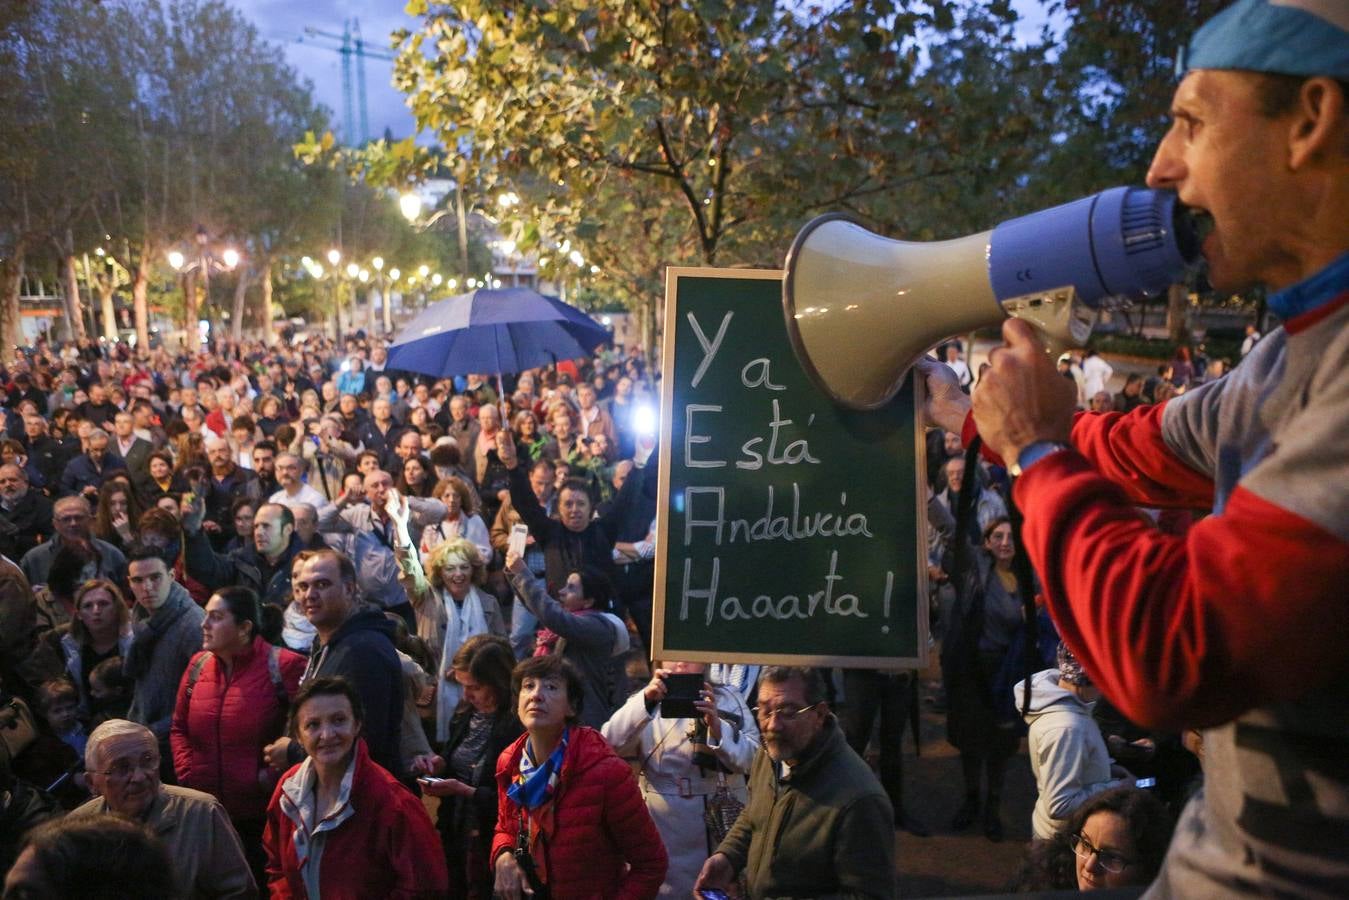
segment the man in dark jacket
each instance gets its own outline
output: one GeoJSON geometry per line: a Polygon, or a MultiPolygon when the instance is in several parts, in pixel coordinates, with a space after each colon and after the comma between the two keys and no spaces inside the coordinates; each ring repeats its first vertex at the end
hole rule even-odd
{"type": "Polygon", "coordinates": [[[510,472],[510,498],[514,507],[545,554],[547,591],[555,594],[573,572],[580,572],[587,568],[596,568],[612,579],[613,571],[612,553],[619,525],[640,496],[644,481],[642,468],[634,468],[605,517],[592,518],[592,504],[584,483],[569,481],[558,491],[558,519],[549,518],[543,509],[530,483],[526,468],[519,466],[514,443],[508,431],[501,430],[497,447],[502,463],[510,472]]]}
{"type": "Polygon", "coordinates": [[[232,584],[242,584],[253,589],[262,601],[283,609],[289,604],[291,591],[291,567],[294,556],[304,548],[295,530],[295,520],[291,510],[279,504],[265,504],[258,509],[253,521],[253,534],[246,538],[242,547],[227,554],[216,553],[201,527],[202,500],[198,497],[183,519],[186,573],[212,590],[232,584]]]}
{"type": "Polygon", "coordinates": [[[64,496],[83,494],[91,503],[97,500],[98,491],[109,473],[127,468],[122,458],[109,450],[109,435],[98,427],[89,432],[87,451],[74,456],[66,465],[60,480],[60,493],[64,496]]]}
{"type": "Polygon", "coordinates": [[[234,500],[246,498],[256,501],[260,498],[256,474],[240,466],[234,461],[232,448],[225,438],[211,437],[206,440],[205,445],[211,468],[206,495],[206,503],[204,527],[210,534],[212,546],[220,550],[236,535],[231,511],[234,500]]]}
{"type": "MultiPolygon", "coordinates": [[[[366,714],[362,732],[372,759],[397,777],[404,775],[399,750],[403,700],[403,673],[394,645],[394,625],[381,612],[359,606],[355,567],[347,557],[333,550],[305,551],[297,557],[297,570],[293,577],[293,593],[316,632],[303,682],[315,677],[343,677],[352,683],[360,697],[366,714]]],[[[284,736],[263,750],[270,765],[283,772],[304,756],[299,743],[284,736]]]]}
{"type": "Polygon", "coordinates": [[[89,386],[89,398],[74,409],[78,417],[89,421],[97,426],[102,427],[111,423],[117,411],[117,407],[108,398],[106,388],[101,383],[95,382],[89,386]]]}
{"type": "Polygon", "coordinates": [[[20,560],[28,551],[52,534],[53,511],[51,502],[39,492],[30,488],[26,472],[16,464],[0,465],[0,552],[12,560],[20,560]]]}
{"type": "Polygon", "coordinates": [[[47,420],[42,415],[24,415],[24,428],[30,464],[35,465],[44,478],[46,491],[54,495],[61,474],[69,457],[66,447],[59,441],[49,436],[47,420]]]}
{"type": "Polygon", "coordinates": [[[764,743],[751,768],[749,803],[700,874],[694,890],[731,890],[739,872],[744,872],[751,897],[813,897],[836,896],[888,898],[896,896],[892,809],[884,790],[867,764],[851,750],[825,700],[825,685],[818,671],[793,667],[768,667],[761,673],[757,715],[764,743]]]}

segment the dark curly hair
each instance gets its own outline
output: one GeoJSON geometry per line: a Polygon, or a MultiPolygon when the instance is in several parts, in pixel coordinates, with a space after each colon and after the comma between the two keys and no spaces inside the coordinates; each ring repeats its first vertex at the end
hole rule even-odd
{"type": "Polygon", "coordinates": [[[1033,843],[1016,882],[1016,889],[1020,891],[1045,890],[1076,890],[1078,886],[1074,851],[1070,843],[1071,838],[1080,833],[1089,818],[1097,812],[1113,812],[1122,818],[1136,849],[1137,860],[1128,871],[1133,884],[1144,885],[1152,882],[1160,868],[1171,839],[1174,821],[1163,803],[1149,792],[1131,787],[1119,787],[1102,793],[1090,799],[1066,820],[1051,840],[1033,843]]]}

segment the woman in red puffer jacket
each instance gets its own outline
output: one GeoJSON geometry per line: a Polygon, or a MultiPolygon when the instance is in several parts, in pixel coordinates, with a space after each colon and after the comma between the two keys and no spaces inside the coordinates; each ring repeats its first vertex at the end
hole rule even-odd
{"type": "Polygon", "coordinates": [[[241,839],[256,878],[261,878],[265,860],[261,845],[265,815],[277,775],[264,765],[262,749],[283,733],[289,705],[307,663],[302,655],[271,645],[259,632],[261,613],[257,595],[249,588],[233,586],[214,592],[205,607],[203,651],[192,658],[181,680],[169,734],[178,784],[212,794],[224,805],[241,839]]]}
{"type": "Polygon", "coordinates": [[[516,666],[512,678],[518,715],[527,732],[499,757],[496,772],[499,799],[496,832],[491,851],[495,872],[495,894],[506,898],[522,897],[526,888],[559,900],[570,898],[652,898],[658,894],[668,866],[668,856],[629,766],[614,753],[598,731],[575,724],[583,691],[577,671],[559,655],[528,658],[516,666]]]}

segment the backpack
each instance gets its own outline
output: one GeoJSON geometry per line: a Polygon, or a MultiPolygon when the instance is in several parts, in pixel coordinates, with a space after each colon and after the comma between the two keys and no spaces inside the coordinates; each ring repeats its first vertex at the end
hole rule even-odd
{"type": "MultiPolygon", "coordinates": [[[[280,669],[280,658],[281,648],[275,645],[269,645],[268,664],[269,675],[281,710],[287,709],[290,703],[290,698],[285,688],[280,669]]],[[[196,684],[210,656],[210,652],[202,652],[193,662],[189,670],[185,699],[189,703],[196,684]]]]}

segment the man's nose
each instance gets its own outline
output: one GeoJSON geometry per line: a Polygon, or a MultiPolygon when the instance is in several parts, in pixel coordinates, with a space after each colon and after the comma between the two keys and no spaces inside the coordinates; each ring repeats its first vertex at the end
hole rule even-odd
{"type": "Polygon", "coordinates": [[[1147,186],[1154,189],[1175,189],[1186,174],[1182,158],[1173,146],[1174,142],[1172,137],[1169,133],[1159,145],[1147,173],[1146,180],[1147,186]]]}

